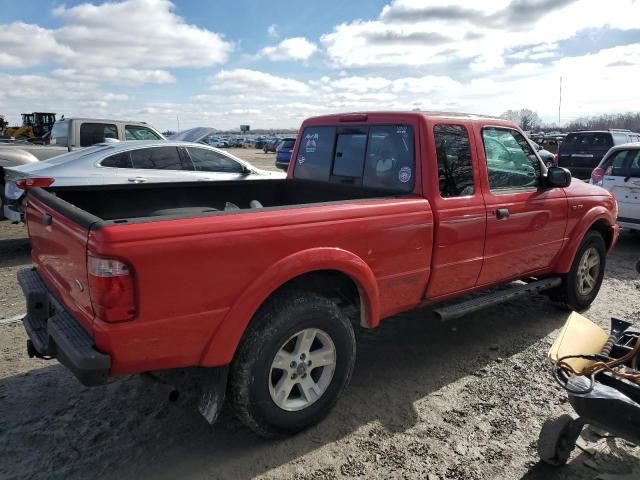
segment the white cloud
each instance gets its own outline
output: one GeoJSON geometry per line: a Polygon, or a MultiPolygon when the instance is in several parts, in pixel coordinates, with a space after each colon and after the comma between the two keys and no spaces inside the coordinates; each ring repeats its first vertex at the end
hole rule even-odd
{"type": "MultiPolygon", "coordinates": [[[[99,68],[98,72],[105,72],[105,65],[116,65],[122,75],[123,83],[168,83],[174,80],[169,73],[159,69],[189,67],[200,68],[225,63],[234,46],[217,33],[186,23],[184,19],[173,12],[175,6],[168,0],[126,0],[121,2],[108,2],[97,5],[86,3],[71,7],[60,6],[54,9],[54,14],[62,24],[61,28],[47,29],[34,25],[15,23],[0,26],[0,66],[16,68],[48,63],[65,63],[65,69],[76,69],[99,68]]],[[[107,75],[107,81],[118,81],[119,75],[107,75]]]]}
{"type": "Polygon", "coordinates": [[[300,94],[307,93],[310,89],[305,83],[289,78],[280,77],[267,73],[259,71],[247,69],[236,69],[234,70],[223,70],[210,78],[212,90],[227,91],[246,91],[247,93],[260,92],[286,92],[294,94],[300,94]]]}
{"type": "Polygon", "coordinates": [[[269,46],[262,49],[259,54],[260,55],[274,61],[291,60],[306,60],[318,50],[318,47],[304,37],[292,37],[284,40],[277,45],[273,46],[269,46]]]}
{"type": "Polygon", "coordinates": [[[377,20],[358,20],[338,25],[330,32],[321,36],[321,41],[332,64],[337,68],[356,67],[422,66],[455,61],[470,61],[474,71],[480,73],[492,72],[504,67],[504,56],[510,51],[527,48],[536,44],[544,44],[548,48],[539,51],[532,49],[521,54],[521,60],[552,58],[555,48],[554,42],[572,37],[582,29],[609,27],[623,29],[637,28],[640,15],[640,2],[632,0],[618,0],[615,5],[599,0],[544,0],[499,0],[480,2],[461,0],[452,0],[445,5],[439,0],[394,0],[383,8],[377,20]]]}
{"type": "Polygon", "coordinates": [[[276,38],[279,36],[277,23],[276,25],[275,23],[268,26],[267,32],[269,36],[269,37],[276,38]]]}
{"type": "Polygon", "coordinates": [[[135,85],[148,84],[164,84],[175,83],[175,78],[167,71],[158,69],[152,70],[126,68],[104,67],[99,67],[80,70],[74,68],[60,69],[53,70],[52,74],[56,77],[71,80],[93,82],[97,80],[104,83],[135,85]]]}
{"type": "Polygon", "coordinates": [[[0,25],[0,66],[7,68],[23,68],[46,62],[52,59],[63,61],[73,56],[73,51],[70,47],[59,44],[52,31],[36,25],[15,22],[10,24],[0,25]]]}

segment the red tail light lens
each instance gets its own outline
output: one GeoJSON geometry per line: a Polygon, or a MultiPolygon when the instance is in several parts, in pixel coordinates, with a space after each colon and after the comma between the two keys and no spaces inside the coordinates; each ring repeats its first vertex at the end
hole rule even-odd
{"type": "Polygon", "coordinates": [[[136,314],[135,293],[133,278],[130,266],[118,260],[89,255],[87,261],[90,295],[95,314],[100,319],[107,322],[116,322],[129,320],[134,318],[136,314]]]}
{"type": "Polygon", "coordinates": [[[603,181],[605,174],[605,170],[601,168],[598,167],[593,170],[591,176],[591,183],[595,185],[601,186],[603,185],[603,181]]]}
{"type": "Polygon", "coordinates": [[[47,187],[53,184],[55,180],[54,178],[47,178],[44,177],[40,178],[28,178],[18,179],[15,183],[17,187],[21,189],[26,190],[33,188],[43,187],[47,187]]]}

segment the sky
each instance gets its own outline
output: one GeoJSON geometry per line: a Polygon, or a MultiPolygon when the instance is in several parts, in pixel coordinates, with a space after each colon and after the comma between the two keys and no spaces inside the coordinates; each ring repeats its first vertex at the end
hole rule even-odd
{"type": "Polygon", "coordinates": [[[305,117],[337,112],[377,110],[443,110],[498,115],[509,109],[531,108],[547,123],[558,123],[559,89],[562,76],[561,125],[582,116],[640,110],[640,0],[418,0],[228,1],[186,0],[40,1],[36,2],[4,2],[0,14],[0,112],[12,123],[17,123],[21,112],[47,111],[76,116],[146,121],[164,131],[202,126],[231,130],[247,123],[253,128],[297,128],[305,117]]]}

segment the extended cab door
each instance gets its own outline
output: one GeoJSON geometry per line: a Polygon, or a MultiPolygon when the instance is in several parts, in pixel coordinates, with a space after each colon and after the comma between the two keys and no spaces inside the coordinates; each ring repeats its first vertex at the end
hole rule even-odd
{"type": "Polygon", "coordinates": [[[427,293],[429,300],[473,288],[476,284],[482,265],[486,226],[486,210],[480,182],[480,173],[476,156],[473,131],[462,123],[435,123],[428,133],[428,144],[431,151],[427,158],[434,158],[438,161],[427,167],[426,178],[432,192],[431,198],[437,217],[437,226],[435,233],[431,275],[427,293]],[[434,175],[437,163],[437,176],[434,175]]]}
{"type": "Polygon", "coordinates": [[[484,178],[483,187],[487,216],[487,226],[484,259],[478,285],[487,285],[521,277],[528,273],[543,270],[550,266],[562,246],[568,211],[567,200],[563,189],[542,189],[542,167],[530,144],[518,130],[499,126],[476,126],[477,149],[479,157],[484,159],[484,178]]]}

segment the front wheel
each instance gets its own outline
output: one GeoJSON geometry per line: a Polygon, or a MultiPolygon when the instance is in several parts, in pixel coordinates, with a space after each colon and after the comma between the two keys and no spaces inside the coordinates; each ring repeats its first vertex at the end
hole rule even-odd
{"type": "Polygon", "coordinates": [[[565,277],[561,286],[556,290],[551,292],[553,299],[559,301],[571,310],[582,311],[589,307],[596,297],[602,284],[606,262],[606,245],[601,234],[592,230],[586,234],[575,256],[571,269],[565,277]]]}
{"type": "Polygon", "coordinates": [[[353,329],[349,320],[333,301],[312,293],[291,292],[273,300],[256,315],[242,340],[230,370],[229,395],[233,409],[242,422],[261,436],[272,438],[297,432],[317,423],[327,415],[350,380],[355,361],[355,339],[353,329]]]}

